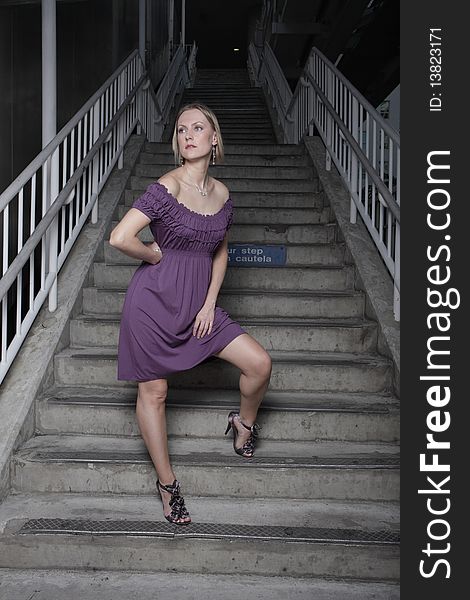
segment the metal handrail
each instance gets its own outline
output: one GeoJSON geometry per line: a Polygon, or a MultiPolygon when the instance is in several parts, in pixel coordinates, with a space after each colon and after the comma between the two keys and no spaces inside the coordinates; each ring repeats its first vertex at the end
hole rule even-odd
{"type": "Polygon", "coordinates": [[[30,179],[33,174],[43,165],[45,161],[52,153],[65,139],[84,116],[95,105],[97,100],[102,97],[104,93],[116,79],[125,69],[138,55],[138,50],[134,50],[128,57],[93,95],[76,113],[17,177],[0,195],[0,213],[12,198],[18,193],[18,189],[24,186],[30,179]]]}
{"type": "Polygon", "coordinates": [[[366,156],[350,132],[341,120],[326,97],[313,79],[310,74],[305,74],[309,80],[319,96],[331,114],[331,116],[340,129],[347,141],[353,149],[378,189],[380,194],[396,219],[400,223],[400,206],[395,200],[390,192],[378,175],[376,171],[369,162],[366,156]]]}
{"type": "MultiPolygon", "coordinates": [[[[58,195],[56,199],[46,212],[30,237],[17,255],[0,281],[0,298],[3,298],[14,283],[18,275],[33,251],[37,246],[57,214],[66,202],[86,169],[92,162],[94,157],[101,147],[112,130],[134,98],[146,80],[146,76],[144,73],[139,80],[129,96],[121,106],[118,111],[79,165],[58,195]]],[[[91,210],[91,203],[89,207],[91,210]]]]}
{"type": "MultiPolygon", "coordinates": [[[[178,92],[187,83],[185,50],[180,47],[169,65],[171,83],[162,94],[160,88],[155,94],[138,51],[134,51],[10,185],[0,196],[0,210],[3,214],[3,274],[0,283],[1,320],[0,351],[0,382],[3,380],[45,299],[49,297],[49,310],[54,311],[57,306],[57,275],[91,212],[91,223],[98,221],[98,197],[116,163],[122,169],[124,146],[136,127],[139,134],[143,128],[149,141],[159,141],[178,92]],[[16,227],[10,224],[10,205],[13,201],[19,206],[16,227]],[[29,293],[23,289],[23,277],[29,278],[29,293]],[[18,246],[12,262],[8,264],[12,246],[18,246]],[[25,235],[29,212],[29,236],[25,235]],[[36,220],[36,211],[41,213],[36,220]],[[13,308],[7,305],[12,300],[13,308]]],[[[195,47],[190,55],[195,61],[195,47]]]]}
{"type": "MultiPolygon", "coordinates": [[[[341,81],[345,86],[354,89],[354,95],[361,105],[369,111],[377,114],[377,117],[380,121],[381,126],[390,138],[398,145],[400,144],[400,136],[377,112],[376,108],[362,95],[360,91],[355,88],[351,83],[319,49],[315,47],[313,47],[310,52],[310,57],[317,55],[328,67],[334,71],[335,77],[341,81]]],[[[295,89],[290,103],[286,110],[287,115],[292,112],[295,98],[298,92],[297,87],[304,85],[300,76],[295,89]]],[[[304,69],[303,76],[311,79],[311,74],[304,69]]]]}
{"type": "Polygon", "coordinates": [[[304,135],[313,135],[314,126],[324,142],[326,150],[326,168],[330,169],[333,161],[350,192],[350,221],[355,224],[358,211],[394,281],[394,317],[399,320],[400,277],[399,273],[400,195],[400,139],[398,134],[381,116],[375,109],[317,48],[313,47],[293,94],[270,46],[266,42],[261,52],[251,43],[248,55],[249,67],[258,85],[263,85],[270,95],[287,143],[297,144],[304,135]]]}

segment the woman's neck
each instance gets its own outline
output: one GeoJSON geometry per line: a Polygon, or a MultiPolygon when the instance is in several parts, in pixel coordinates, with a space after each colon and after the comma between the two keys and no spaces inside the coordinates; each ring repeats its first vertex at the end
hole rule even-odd
{"type": "Polygon", "coordinates": [[[208,172],[208,165],[204,164],[200,162],[197,164],[188,164],[187,162],[182,166],[183,174],[187,180],[193,184],[197,185],[201,189],[205,189],[207,185],[209,180],[208,172]]]}

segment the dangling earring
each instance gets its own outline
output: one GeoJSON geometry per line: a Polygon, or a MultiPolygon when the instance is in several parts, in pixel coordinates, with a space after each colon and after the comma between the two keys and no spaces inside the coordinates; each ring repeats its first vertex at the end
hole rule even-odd
{"type": "Polygon", "coordinates": [[[181,166],[184,165],[184,159],[181,155],[180,158],[180,160],[179,161],[181,166]]]}
{"type": "Polygon", "coordinates": [[[212,145],[212,165],[215,165],[216,163],[216,145],[212,145]]]}

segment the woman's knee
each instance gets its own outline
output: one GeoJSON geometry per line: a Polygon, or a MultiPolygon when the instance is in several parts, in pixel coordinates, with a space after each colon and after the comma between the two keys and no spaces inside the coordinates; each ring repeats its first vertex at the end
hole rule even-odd
{"type": "Polygon", "coordinates": [[[158,406],[165,403],[168,389],[167,379],[158,379],[151,381],[139,383],[138,396],[138,401],[144,404],[158,406]]]}
{"type": "Polygon", "coordinates": [[[270,356],[264,349],[260,349],[256,354],[253,361],[251,365],[253,374],[264,379],[269,379],[271,375],[272,367],[272,360],[270,356]]]}

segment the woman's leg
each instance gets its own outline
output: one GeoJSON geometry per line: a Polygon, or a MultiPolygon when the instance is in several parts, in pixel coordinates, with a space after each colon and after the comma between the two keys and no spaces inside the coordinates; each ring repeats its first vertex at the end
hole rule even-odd
{"type": "MultiPolygon", "coordinates": [[[[251,426],[255,423],[258,410],[269,384],[272,368],[271,357],[261,345],[252,337],[245,333],[235,338],[221,351],[214,355],[236,365],[241,371],[239,384],[240,390],[240,418],[246,425],[251,426]]],[[[251,432],[235,421],[239,435],[237,447],[241,447],[251,434],[251,432]]]]}
{"type": "MultiPolygon", "coordinates": [[[[136,408],[136,415],[141,434],[156,470],[158,478],[163,485],[171,485],[176,478],[170,463],[168,449],[166,419],[165,404],[168,387],[166,379],[157,379],[138,383],[138,392],[136,408]]],[[[170,514],[171,510],[169,503],[171,495],[168,491],[160,490],[163,501],[165,515],[170,514]]],[[[191,519],[187,517],[179,520],[183,522],[191,519]]]]}

